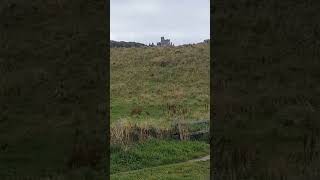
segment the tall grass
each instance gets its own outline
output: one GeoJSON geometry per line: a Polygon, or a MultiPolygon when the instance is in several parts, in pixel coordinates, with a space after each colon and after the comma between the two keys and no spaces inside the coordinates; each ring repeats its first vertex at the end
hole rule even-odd
{"type": "Polygon", "coordinates": [[[152,118],[153,121],[164,121],[173,118],[163,110],[167,104],[182,105],[190,110],[185,119],[209,119],[209,111],[208,107],[209,101],[209,44],[200,44],[198,45],[181,47],[159,48],[111,48],[111,124],[123,118],[141,120],[148,120],[146,117],[152,118]],[[131,113],[137,108],[141,109],[139,113],[131,113]]]}

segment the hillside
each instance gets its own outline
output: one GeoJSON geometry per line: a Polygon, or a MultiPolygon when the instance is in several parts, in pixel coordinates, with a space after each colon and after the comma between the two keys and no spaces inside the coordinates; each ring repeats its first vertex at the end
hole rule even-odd
{"type": "MultiPolygon", "coordinates": [[[[172,170],[172,174],[165,176],[157,173],[156,177],[150,168],[162,165],[168,165],[175,163],[183,162],[195,158],[205,156],[209,154],[209,144],[202,140],[192,141],[188,139],[181,140],[172,140],[172,136],[174,129],[173,123],[177,122],[181,125],[184,123],[198,122],[209,119],[209,45],[210,44],[202,44],[173,47],[124,48],[111,48],[111,174],[120,173],[112,176],[112,179],[124,178],[139,179],[140,176],[132,175],[128,176],[125,174],[135,170],[144,169],[142,173],[151,178],[181,178],[181,171],[185,172],[187,167],[183,166],[172,170]],[[146,139],[153,139],[151,142],[146,139]]],[[[208,163],[205,168],[187,176],[190,178],[202,176],[201,172],[208,172],[208,163]]],[[[204,128],[197,125],[186,125],[181,132],[204,128]]]]}
{"type": "Polygon", "coordinates": [[[125,48],[136,47],[145,47],[146,45],[141,43],[133,42],[117,41],[110,40],[110,48],[117,48],[121,47],[125,48]]]}
{"type": "Polygon", "coordinates": [[[188,112],[185,119],[191,120],[208,119],[209,115],[209,44],[200,44],[182,47],[158,48],[139,48],[117,49],[111,49],[111,122],[113,123],[121,119],[125,119],[135,121],[139,121],[143,120],[150,121],[161,122],[169,120],[166,109],[168,105],[179,107],[187,108],[188,112]],[[135,109],[141,109],[141,116],[133,116],[132,114],[135,109]]]}

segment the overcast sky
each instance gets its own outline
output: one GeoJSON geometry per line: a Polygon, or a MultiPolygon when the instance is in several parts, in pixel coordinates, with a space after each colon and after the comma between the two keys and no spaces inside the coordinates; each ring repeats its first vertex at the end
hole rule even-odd
{"type": "Polygon", "coordinates": [[[160,37],[163,36],[167,39],[169,39],[176,45],[191,43],[197,43],[210,38],[210,0],[111,0],[111,18],[110,16],[111,27],[110,32],[111,40],[122,41],[133,41],[148,44],[153,42],[155,44],[160,41],[160,37]]]}

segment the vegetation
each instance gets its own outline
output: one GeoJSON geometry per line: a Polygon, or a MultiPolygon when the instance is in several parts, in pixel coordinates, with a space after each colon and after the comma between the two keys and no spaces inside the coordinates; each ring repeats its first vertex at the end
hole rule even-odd
{"type": "Polygon", "coordinates": [[[119,146],[113,146],[111,152],[111,174],[116,173],[134,170],[141,169],[149,167],[158,166],[166,164],[170,164],[174,163],[183,162],[193,158],[201,157],[209,154],[209,145],[203,142],[195,141],[183,141],[163,140],[159,140],[153,139],[146,142],[134,144],[133,146],[126,149],[119,146]]]}
{"type": "Polygon", "coordinates": [[[204,161],[206,162],[190,162],[175,164],[156,167],[143,169],[141,170],[134,171],[115,174],[111,175],[111,179],[116,180],[128,180],[137,179],[160,180],[205,180],[209,179],[209,161],[204,161]]]}
{"type": "Polygon", "coordinates": [[[122,47],[126,48],[135,47],[145,47],[146,45],[141,43],[133,42],[117,41],[115,41],[111,40],[110,43],[110,48],[117,48],[122,47]]]}
{"type": "Polygon", "coordinates": [[[161,126],[166,126],[172,117],[170,113],[169,106],[179,107],[187,109],[186,119],[190,120],[209,119],[209,47],[206,43],[197,45],[185,47],[155,48],[145,48],[111,49],[111,124],[121,119],[125,119],[138,122],[145,121],[151,121],[161,126]]]}
{"type": "MultiPolygon", "coordinates": [[[[209,145],[203,141],[189,141],[186,134],[190,131],[202,129],[201,125],[194,124],[188,127],[187,123],[209,120],[209,44],[201,43],[202,44],[173,47],[154,47],[132,48],[111,48],[111,152],[111,173],[116,174],[111,179],[124,178],[138,178],[138,176],[130,174],[130,171],[142,169],[141,172],[146,173],[146,177],[154,178],[171,178],[176,179],[182,177],[180,172],[193,166],[194,164],[180,165],[175,168],[176,174],[166,175],[161,176],[153,174],[151,167],[163,165],[168,165],[173,163],[182,162],[209,154],[209,145]],[[178,139],[186,141],[172,140],[173,134],[179,134],[178,139]],[[127,177],[125,172],[129,173],[127,177]]],[[[208,166],[202,170],[192,172],[188,178],[199,177],[201,172],[207,172],[208,166]]],[[[196,163],[194,166],[203,167],[209,164],[202,164],[200,165],[196,163]]]]}

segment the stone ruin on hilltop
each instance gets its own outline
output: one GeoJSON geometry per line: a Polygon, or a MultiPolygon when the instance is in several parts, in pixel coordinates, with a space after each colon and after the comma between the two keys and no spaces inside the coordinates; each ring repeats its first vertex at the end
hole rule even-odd
{"type": "Polygon", "coordinates": [[[157,43],[157,46],[162,46],[160,47],[169,46],[174,46],[172,42],[170,42],[170,39],[166,39],[163,37],[161,37],[161,41],[157,43]]]}
{"type": "MultiPolygon", "coordinates": [[[[161,47],[165,47],[174,46],[174,45],[171,41],[170,43],[170,39],[166,39],[163,37],[161,37],[161,41],[157,43],[157,45],[155,46],[161,47]]],[[[149,43],[149,46],[151,47],[155,47],[154,43],[150,43],[152,44],[149,43]]]]}

